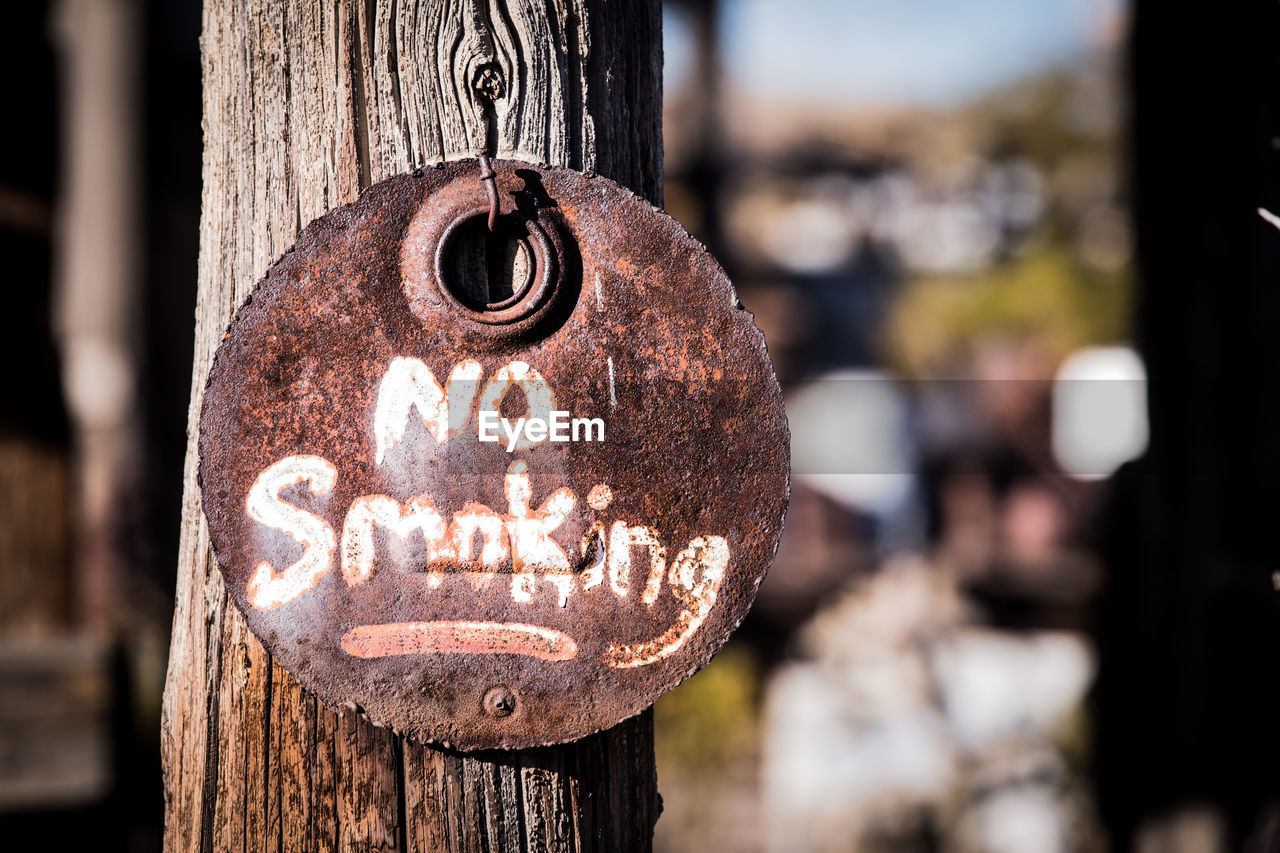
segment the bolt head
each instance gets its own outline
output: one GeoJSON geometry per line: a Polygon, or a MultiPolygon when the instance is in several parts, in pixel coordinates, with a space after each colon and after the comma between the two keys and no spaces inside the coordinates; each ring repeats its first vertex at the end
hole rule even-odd
{"type": "Polygon", "coordinates": [[[493,717],[505,717],[514,712],[516,704],[516,697],[513,691],[504,686],[498,686],[487,691],[483,698],[483,706],[486,713],[493,717]]]}

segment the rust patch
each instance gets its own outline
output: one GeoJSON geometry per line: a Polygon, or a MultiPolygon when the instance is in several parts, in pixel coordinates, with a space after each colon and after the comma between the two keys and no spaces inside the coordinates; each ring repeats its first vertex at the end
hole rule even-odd
{"type": "Polygon", "coordinates": [[[464,748],[523,748],[577,739],[637,713],[707,662],[745,616],[776,548],[788,497],[788,438],[781,396],[760,335],[716,261],[673,220],[610,180],[509,161],[492,162],[502,212],[493,231],[518,246],[519,282],[507,292],[487,295],[454,281],[460,233],[488,217],[488,191],[474,160],[387,180],[309,225],[253,291],[218,350],[205,393],[200,428],[202,498],[220,571],[250,628],[284,667],[331,708],[358,707],[373,721],[423,740],[464,748]]]}

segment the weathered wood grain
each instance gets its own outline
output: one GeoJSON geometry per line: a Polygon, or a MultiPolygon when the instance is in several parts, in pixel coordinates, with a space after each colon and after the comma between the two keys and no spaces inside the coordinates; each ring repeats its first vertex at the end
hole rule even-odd
{"type": "Polygon", "coordinates": [[[323,708],[266,655],[229,601],[213,560],[199,499],[195,437],[204,380],[224,328],[271,261],[288,248],[303,225],[377,181],[439,159],[467,155],[482,144],[487,109],[500,156],[564,165],[608,176],[661,203],[661,53],[659,5],[653,1],[425,2],[418,0],[207,0],[204,15],[204,185],[193,379],[175,620],[163,721],[167,851],[252,850],[556,851],[648,849],[657,806],[649,713],[573,745],[520,753],[460,755],[409,742],[352,715],[338,716],[323,708]],[[481,79],[499,96],[491,103],[477,97],[475,85],[481,79]]]}

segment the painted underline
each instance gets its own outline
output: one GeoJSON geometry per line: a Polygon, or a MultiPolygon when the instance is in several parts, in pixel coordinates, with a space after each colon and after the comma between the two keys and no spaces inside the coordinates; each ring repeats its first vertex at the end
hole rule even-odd
{"type": "Polygon", "coordinates": [[[433,621],[393,623],[358,626],[346,632],[341,639],[341,648],[349,655],[366,659],[405,655],[442,654],[507,654],[522,655],[548,661],[564,661],[574,658],[578,651],[576,641],[567,634],[550,628],[518,623],[460,621],[433,621]]]}

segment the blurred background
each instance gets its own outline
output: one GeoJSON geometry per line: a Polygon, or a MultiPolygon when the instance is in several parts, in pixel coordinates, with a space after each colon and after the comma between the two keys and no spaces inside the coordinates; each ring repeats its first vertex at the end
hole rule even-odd
{"type": "MultiPolygon", "coordinates": [[[[1280,3],[1264,0],[1223,8],[1160,0],[671,0],[664,4],[666,208],[719,256],[766,335],[787,401],[793,439],[793,496],[780,554],[744,627],[706,670],[656,705],[661,851],[1280,851],[1280,579],[1273,514],[1280,505],[1280,232],[1270,210],[1280,211],[1280,3]]],[[[173,595],[190,377],[201,171],[199,3],[195,0],[37,0],[5,7],[6,131],[0,139],[0,241],[9,301],[0,312],[4,391],[0,396],[0,836],[112,850],[159,850],[163,807],[158,731],[173,595]]]]}

